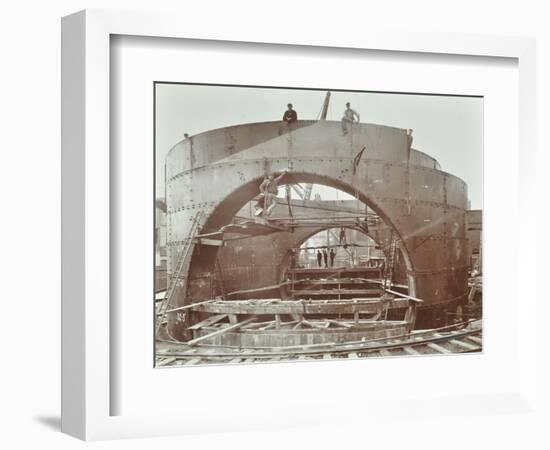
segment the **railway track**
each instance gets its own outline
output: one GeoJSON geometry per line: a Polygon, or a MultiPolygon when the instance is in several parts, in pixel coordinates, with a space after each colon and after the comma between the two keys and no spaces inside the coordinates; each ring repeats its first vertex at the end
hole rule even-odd
{"type": "Polygon", "coordinates": [[[240,349],[224,347],[199,346],[190,348],[183,343],[162,342],[156,356],[156,367],[204,365],[209,364],[245,364],[263,362],[297,361],[343,359],[356,359],[378,357],[412,356],[442,354],[450,354],[480,352],[482,348],[482,330],[480,321],[471,321],[464,324],[432,330],[420,331],[397,337],[347,343],[343,344],[323,344],[263,349],[259,348],[246,348],[240,349]]]}

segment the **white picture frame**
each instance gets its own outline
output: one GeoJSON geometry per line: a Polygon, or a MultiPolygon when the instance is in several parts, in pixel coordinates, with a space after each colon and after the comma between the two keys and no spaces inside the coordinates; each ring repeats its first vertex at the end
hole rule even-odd
{"type": "MultiPolygon", "coordinates": [[[[110,180],[115,177],[110,168],[110,36],[115,35],[195,39],[220,41],[268,43],[321,47],[365,49],[386,51],[513,58],[518,61],[519,85],[519,164],[518,208],[523,218],[522,227],[534,226],[534,187],[529,177],[535,166],[535,44],[532,39],[431,33],[426,34],[367,31],[357,35],[325,32],[312,26],[302,30],[286,30],[283,35],[273,26],[236,29],[229,24],[220,23],[214,31],[200,23],[169,15],[88,10],[65,17],[62,22],[62,173],[62,431],[81,439],[90,440],[171,435],[233,429],[231,422],[224,427],[200,417],[193,420],[178,414],[111,415],[111,393],[116,387],[111,382],[110,335],[113,326],[110,308],[111,287],[110,272],[111,244],[110,180]]],[[[488,399],[477,393],[467,398],[435,398],[410,408],[441,407],[444,416],[451,407],[459,416],[468,416],[471,403],[483,404],[482,414],[496,414],[504,408],[519,414],[543,414],[537,402],[536,365],[537,355],[532,346],[521,346],[519,358],[521,362],[520,377],[511,389],[488,399]]],[[[290,425],[329,424],[337,418],[341,421],[373,417],[378,413],[390,420],[398,420],[399,414],[394,411],[394,402],[370,404],[361,403],[351,406],[346,414],[315,414],[316,405],[307,405],[293,414],[283,408],[279,412],[287,418],[262,425],[253,421],[239,425],[242,430],[290,425]]],[[[522,308],[517,317],[521,342],[535,342],[537,331],[522,308]]],[[[517,257],[531,261],[535,261],[535,233],[526,235],[517,257]]],[[[535,312],[537,296],[534,285],[525,287],[522,307],[535,312]]],[[[528,268],[519,266],[517,278],[528,277],[528,268]]]]}

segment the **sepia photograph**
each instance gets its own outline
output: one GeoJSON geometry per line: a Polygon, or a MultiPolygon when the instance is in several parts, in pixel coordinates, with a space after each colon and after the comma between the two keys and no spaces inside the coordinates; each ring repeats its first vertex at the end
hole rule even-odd
{"type": "MultiPolygon", "coordinates": [[[[541,124],[548,123],[541,80],[550,60],[543,50],[550,32],[533,18],[533,8],[495,9],[494,5],[440,10],[399,0],[399,5],[358,2],[350,7],[318,8],[297,1],[252,9],[251,4],[188,2],[180,8],[57,10],[38,15],[29,30],[40,30],[15,49],[14,82],[5,83],[14,101],[5,110],[23,119],[6,145],[8,155],[22,160],[5,166],[25,195],[11,195],[29,216],[4,222],[15,225],[8,254],[30,259],[19,243],[27,227],[38,239],[40,263],[34,318],[27,340],[51,336],[35,358],[24,354],[8,390],[8,420],[20,409],[26,417],[10,428],[13,442],[45,442],[50,434],[56,449],[87,441],[131,442],[134,448],[160,438],[174,445],[206,448],[335,448],[365,443],[388,448],[461,448],[465,439],[483,446],[546,448],[550,395],[543,380],[548,378],[545,285],[541,281],[546,242],[537,231],[547,212],[544,169],[550,165],[541,124]],[[30,121],[21,93],[30,93],[50,110],[61,110],[30,121]],[[49,187],[55,198],[26,206],[25,198],[34,199],[49,187]],[[39,365],[44,374],[35,393],[28,389],[39,365]],[[46,137],[18,151],[24,136],[46,137]],[[22,403],[18,382],[36,407],[22,403]],[[44,71],[26,70],[34,60],[44,71]],[[519,225],[513,239],[508,223],[519,225]],[[449,440],[460,429],[465,438],[449,440]]],[[[22,264],[7,263],[22,277],[22,264]]],[[[10,282],[16,291],[29,283],[10,282]]]]}
{"type": "Polygon", "coordinates": [[[482,351],[483,96],[358,91],[330,88],[248,86],[155,82],[154,87],[154,224],[153,311],[156,367],[319,361],[390,357],[441,356],[482,351]]]}

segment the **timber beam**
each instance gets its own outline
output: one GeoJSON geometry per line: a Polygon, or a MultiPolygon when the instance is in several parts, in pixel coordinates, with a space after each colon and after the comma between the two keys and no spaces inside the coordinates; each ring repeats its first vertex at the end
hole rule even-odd
{"type": "Polygon", "coordinates": [[[353,314],[357,312],[365,314],[375,314],[386,308],[408,308],[412,300],[408,299],[399,299],[384,297],[374,297],[372,298],[361,298],[342,300],[291,300],[269,299],[233,300],[229,301],[217,300],[206,303],[198,303],[192,307],[192,311],[214,314],[229,314],[268,315],[285,314],[297,317],[307,314],[353,314]]]}

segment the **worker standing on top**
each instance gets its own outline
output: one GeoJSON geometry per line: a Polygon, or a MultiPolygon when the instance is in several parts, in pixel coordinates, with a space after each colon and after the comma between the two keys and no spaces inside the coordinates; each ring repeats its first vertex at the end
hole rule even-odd
{"type": "Polygon", "coordinates": [[[413,130],[411,129],[407,129],[406,135],[407,133],[407,140],[408,150],[410,153],[411,147],[412,149],[413,135],[412,137],[413,130]]]}
{"type": "Polygon", "coordinates": [[[295,110],[293,110],[293,105],[289,103],[287,106],[288,108],[285,112],[283,116],[283,122],[284,120],[287,124],[291,124],[297,120],[297,114],[295,110]]]}
{"type": "Polygon", "coordinates": [[[318,267],[321,268],[322,266],[322,258],[323,258],[322,254],[320,250],[317,250],[317,257],[318,267]]]}
{"type": "Polygon", "coordinates": [[[342,130],[344,134],[347,134],[349,130],[351,130],[352,125],[355,121],[360,122],[360,116],[355,110],[351,109],[351,105],[348,101],[346,104],[346,109],[342,118],[342,130]]]}
{"type": "Polygon", "coordinates": [[[324,263],[326,268],[328,268],[328,256],[327,249],[323,249],[323,257],[324,263]]]}
{"type": "Polygon", "coordinates": [[[278,183],[287,172],[285,169],[277,178],[272,174],[265,177],[259,188],[261,193],[263,197],[263,210],[259,210],[262,212],[264,217],[268,217],[276,205],[275,199],[277,195],[278,191],[278,183]]]}

